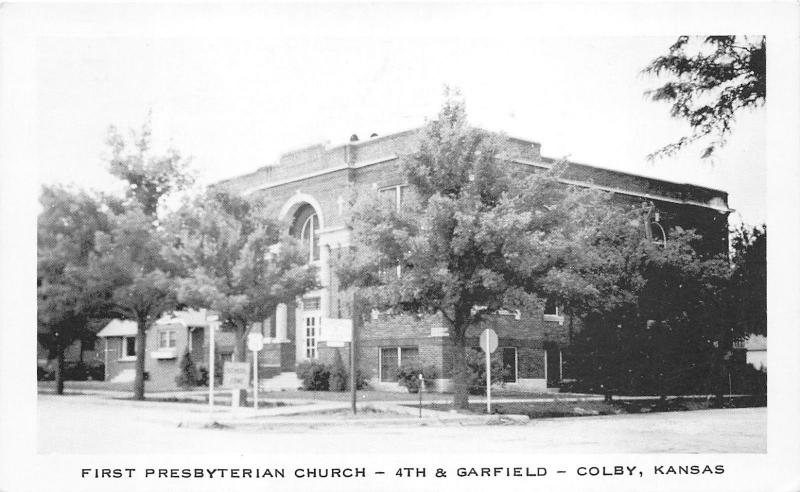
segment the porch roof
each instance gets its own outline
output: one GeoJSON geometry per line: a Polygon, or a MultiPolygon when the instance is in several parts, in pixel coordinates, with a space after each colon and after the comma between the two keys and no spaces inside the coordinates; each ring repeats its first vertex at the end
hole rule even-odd
{"type": "Polygon", "coordinates": [[[96,335],[99,337],[132,336],[137,335],[137,325],[135,321],[115,319],[113,319],[96,335]]]}

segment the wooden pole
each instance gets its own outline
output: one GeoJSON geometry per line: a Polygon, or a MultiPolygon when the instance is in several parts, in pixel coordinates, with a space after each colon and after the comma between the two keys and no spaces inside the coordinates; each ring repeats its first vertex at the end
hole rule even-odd
{"type": "Polygon", "coordinates": [[[352,322],[350,348],[350,370],[351,408],[354,415],[357,413],[356,400],[357,402],[357,373],[356,369],[357,363],[357,347],[358,329],[362,319],[360,306],[358,304],[359,300],[358,295],[354,293],[353,297],[352,322]]]}

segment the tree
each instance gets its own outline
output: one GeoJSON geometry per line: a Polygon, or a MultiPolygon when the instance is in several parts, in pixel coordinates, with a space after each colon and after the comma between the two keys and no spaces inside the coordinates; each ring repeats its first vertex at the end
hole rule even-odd
{"type": "Polygon", "coordinates": [[[162,200],[173,192],[182,190],[193,184],[194,176],[189,166],[189,161],[182,158],[181,153],[172,147],[163,154],[155,156],[152,151],[152,134],[149,117],[138,132],[131,131],[131,143],[126,143],[125,139],[114,126],[109,126],[106,142],[112,152],[108,168],[111,174],[127,183],[126,193],[129,198],[140,205],[144,214],[151,217],[156,217],[162,200]]]}
{"type": "Polygon", "coordinates": [[[152,325],[167,312],[174,310],[177,305],[177,291],[176,266],[166,259],[163,249],[165,243],[162,231],[154,227],[152,218],[137,207],[128,209],[125,213],[114,216],[114,223],[109,233],[97,233],[96,252],[91,256],[86,272],[87,287],[104,296],[104,309],[108,316],[132,320],[137,323],[134,399],[144,400],[144,377],[146,334],[152,325]]]}
{"type": "Polygon", "coordinates": [[[732,263],[733,269],[731,282],[732,296],[731,302],[735,320],[738,325],[738,333],[745,334],[767,335],[767,277],[766,260],[767,246],[766,225],[749,229],[743,226],[734,230],[731,243],[732,251],[732,263]]]}
{"type": "Polygon", "coordinates": [[[129,146],[114,127],[110,127],[107,142],[112,152],[109,167],[110,173],[128,182],[126,210],[114,216],[110,232],[96,235],[96,252],[91,256],[86,273],[86,284],[96,292],[103,293],[107,314],[135,321],[137,325],[134,399],[144,400],[144,371],[147,330],[164,314],[177,306],[177,280],[175,276],[179,271],[179,266],[168,260],[164,232],[158,221],[165,215],[159,207],[165,197],[190,185],[193,181],[186,162],[176,150],[169,150],[163,157],[152,153],[150,128],[147,122],[139,132],[132,132],[133,150],[129,152],[129,146]]]}
{"type": "Polygon", "coordinates": [[[762,106],[766,100],[766,36],[709,36],[701,39],[681,35],[674,44],[670,46],[667,54],[657,57],[644,69],[642,73],[658,76],[668,75],[671,79],[660,87],[645,93],[652,101],[671,103],[670,115],[688,121],[692,129],[692,133],[648,155],[649,160],[674,154],[688,145],[706,137],[711,138],[702,152],[702,158],[707,158],[724,145],[732,129],[736,114],[742,110],[762,106]]]}
{"type": "Polygon", "coordinates": [[[107,232],[111,226],[110,215],[112,206],[119,209],[120,204],[109,197],[99,197],[80,190],[73,190],[57,186],[44,186],[40,198],[42,210],[38,218],[38,253],[37,310],[40,341],[46,344],[56,360],[56,394],[63,394],[64,384],[64,351],[73,341],[89,338],[91,334],[91,323],[99,315],[100,305],[94,292],[87,288],[82,272],[88,264],[90,256],[95,246],[95,237],[98,232],[107,232]]]}
{"type": "Polygon", "coordinates": [[[604,392],[608,400],[614,392],[649,394],[687,393],[708,390],[721,394],[724,357],[736,336],[726,295],[731,270],[725,257],[701,257],[692,246],[700,238],[691,231],[671,230],[665,243],[650,241],[641,231],[642,220],[647,218],[641,211],[632,210],[627,214],[638,227],[601,228],[600,233],[588,246],[607,261],[598,269],[599,263],[575,261],[570,267],[574,274],[591,281],[597,290],[595,295],[582,297],[577,303],[568,297],[562,300],[571,310],[572,316],[581,319],[581,330],[573,337],[570,350],[573,372],[585,390],[604,392]]]}
{"type": "Polygon", "coordinates": [[[297,297],[308,291],[318,287],[317,269],[307,264],[308,255],[295,240],[282,233],[284,228],[279,222],[269,219],[261,204],[219,191],[212,191],[185,204],[165,226],[168,231],[171,253],[176,263],[183,265],[184,278],[180,284],[179,300],[187,305],[210,308],[218,312],[223,325],[233,330],[236,337],[236,358],[241,361],[246,360],[246,337],[254,323],[259,323],[272,316],[278,304],[294,302],[297,297]]]}
{"type": "Polygon", "coordinates": [[[344,258],[338,273],[343,286],[358,288],[360,296],[377,309],[441,316],[446,323],[453,350],[454,407],[464,409],[468,406],[469,371],[467,365],[467,331],[478,326],[484,316],[505,308],[540,306],[558,269],[562,274],[559,278],[565,289],[586,294],[594,289],[582,279],[567,275],[564,268],[580,243],[585,242],[597,228],[592,221],[608,201],[599,192],[566,187],[557,181],[561,166],[546,174],[514,173],[509,162],[503,162],[505,141],[501,136],[471,127],[467,123],[463,101],[449,97],[435,120],[430,122],[420,134],[418,151],[403,157],[404,173],[412,190],[399,210],[393,203],[374,194],[358,197],[350,218],[353,234],[354,253],[344,258]]]}

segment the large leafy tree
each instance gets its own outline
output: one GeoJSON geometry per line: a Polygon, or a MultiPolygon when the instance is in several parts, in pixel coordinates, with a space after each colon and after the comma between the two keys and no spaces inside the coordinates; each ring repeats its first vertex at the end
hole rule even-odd
{"type": "Polygon", "coordinates": [[[177,280],[175,275],[178,268],[165,257],[163,232],[153,226],[153,218],[147,215],[137,206],[113,217],[113,226],[109,232],[97,234],[96,250],[90,259],[86,273],[87,287],[95,292],[104,294],[105,316],[135,321],[137,325],[134,399],[144,399],[144,369],[147,331],[163,314],[174,309],[177,304],[177,280]]]}
{"type": "Polygon", "coordinates": [[[671,143],[649,155],[650,159],[671,155],[699,140],[705,140],[702,158],[709,157],[725,143],[732,130],[736,114],[742,110],[762,106],[766,100],[766,36],[710,36],[703,38],[681,36],[669,48],[667,54],[655,58],[642,72],[670,79],[661,86],[645,93],[652,101],[670,103],[670,113],[673,117],[686,120],[691,127],[691,134],[671,143]]]}
{"type": "Polygon", "coordinates": [[[451,96],[445,103],[436,120],[429,123],[421,133],[418,150],[403,159],[405,175],[413,191],[399,210],[394,204],[372,194],[359,198],[352,212],[354,254],[346,257],[339,271],[343,285],[357,287],[360,297],[376,308],[404,312],[437,314],[445,320],[453,347],[454,407],[466,408],[468,404],[466,351],[468,331],[478,325],[485,316],[503,308],[529,309],[539,305],[556,284],[576,298],[589,295],[596,289],[584,279],[570,274],[565,266],[597,228],[593,218],[603,210],[607,201],[603,195],[590,190],[578,190],[561,185],[557,179],[559,168],[548,174],[514,173],[503,157],[505,140],[500,136],[468,126],[463,102],[451,96]]]}
{"type": "Polygon", "coordinates": [[[97,244],[86,271],[87,285],[92,289],[105,295],[107,315],[135,321],[137,325],[134,399],[144,399],[144,371],[147,331],[162,315],[176,307],[179,266],[170,260],[165,249],[164,229],[160,224],[166,213],[162,206],[166,197],[189,186],[193,181],[186,162],[177,151],[170,150],[163,156],[152,151],[150,126],[146,123],[139,132],[132,132],[131,145],[112,126],[107,141],[112,153],[109,165],[110,172],[127,183],[125,211],[114,216],[111,229],[107,233],[97,234],[97,244]]]}
{"type": "Polygon", "coordinates": [[[170,254],[184,269],[179,294],[181,302],[188,305],[211,308],[219,313],[223,326],[233,330],[237,341],[235,350],[237,359],[243,362],[246,358],[246,337],[254,323],[261,322],[272,315],[278,304],[291,302],[304,293],[318,287],[317,268],[307,264],[308,253],[303,251],[298,242],[282,233],[285,229],[282,224],[269,218],[260,203],[212,189],[206,194],[186,203],[165,225],[169,235],[170,254]]]}
{"type": "MultiPolygon", "coordinates": [[[[572,339],[570,371],[586,389],[604,392],[608,399],[614,392],[660,394],[702,391],[720,392],[724,358],[735,336],[726,296],[730,271],[726,258],[705,258],[697,254],[692,245],[699,237],[689,231],[671,231],[665,243],[648,241],[639,228],[602,231],[590,246],[607,260],[599,271],[595,265],[578,262],[572,265],[575,274],[590,279],[599,277],[605,280],[591,282],[598,288],[596,294],[571,305],[573,315],[581,320],[581,328],[572,339]]],[[[643,216],[635,219],[640,224],[643,216]]]]}
{"type": "Polygon", "coordinates": [[[83,273],[95,248],[95,238],[98,233],[108,232],[112,226],[111,214],[115,208],[119,212],[120,203],[108,197],[95,196],[86,192],[57,186],[44,186],[40,198],[42,210],[38,218],[38,260],[37,305],[39,338],[56,358],[56,391],[62,395],[64,387],[64,349],[76,340],[91,338],[91,322],[101,315],[102,296],[87,287],[83,273]]]}

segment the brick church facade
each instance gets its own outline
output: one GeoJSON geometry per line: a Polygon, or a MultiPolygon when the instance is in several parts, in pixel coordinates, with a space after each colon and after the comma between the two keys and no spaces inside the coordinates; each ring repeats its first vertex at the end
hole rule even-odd
{"type": "MultiPolygon", "coordinates": [[[[415,151],[417,129],[402,132],[334,146],[316,145],[286,153],[275,164],[217,184],[217,188],[263,201],[272,217],[286,222],[289,232],[309,245],[309,261],[319,266],[321,290],[308,293],[295,304],[278,306],[274,315],[259,327],[268,342],[260,353],[259,373],[266,378],[285,372],[294,372],[297,363],[312,359],[330,362],[338,356],[347,364],[349,344],[343,342],[353,310],[352,294],[340,289],[334,269],[337,255],[350,245],[350,234],[346,225],[348,201],[353,193],[386,193],[400,203],[406,186],[401,170],[401,156],[415,151]]],[[[654,179],[571,162],[561,180],[566,184],[595,187],[614,193],[615,198],[637,205],[652,206],[657,227],[654,236],[674,226],[697,230],[703,237],[702,248],[708,253],[726,252],[728,247],[727,194],[718,190],[654,179]]],[[[484,325],[468,332],[472,346],[478,347],[478,335],[484,327],[492,327],[498,334],[500,355],[508,369],[505,388],[538,391],[557,386],[569,376],[565,350],[568,345],[570,321],[560,314],[558,307],[549,305],[535,314],[502,313],[488,317],[484,325]]],[[[435,366],[438,377],[437,389],[448,390],[452,373],[451,343],[444,323],[437,317],[393,316],[375,313],[359,330],[357,345],[359,365],[370,377],[370,386],[382,389],[397,389],[396,369],[401,363],[412,362],[435,366]]],[[[507,141],[505,165],[536,171],[552,167],[554,160],[541,155],[539,143],[510,137],[507,141]]]]}

